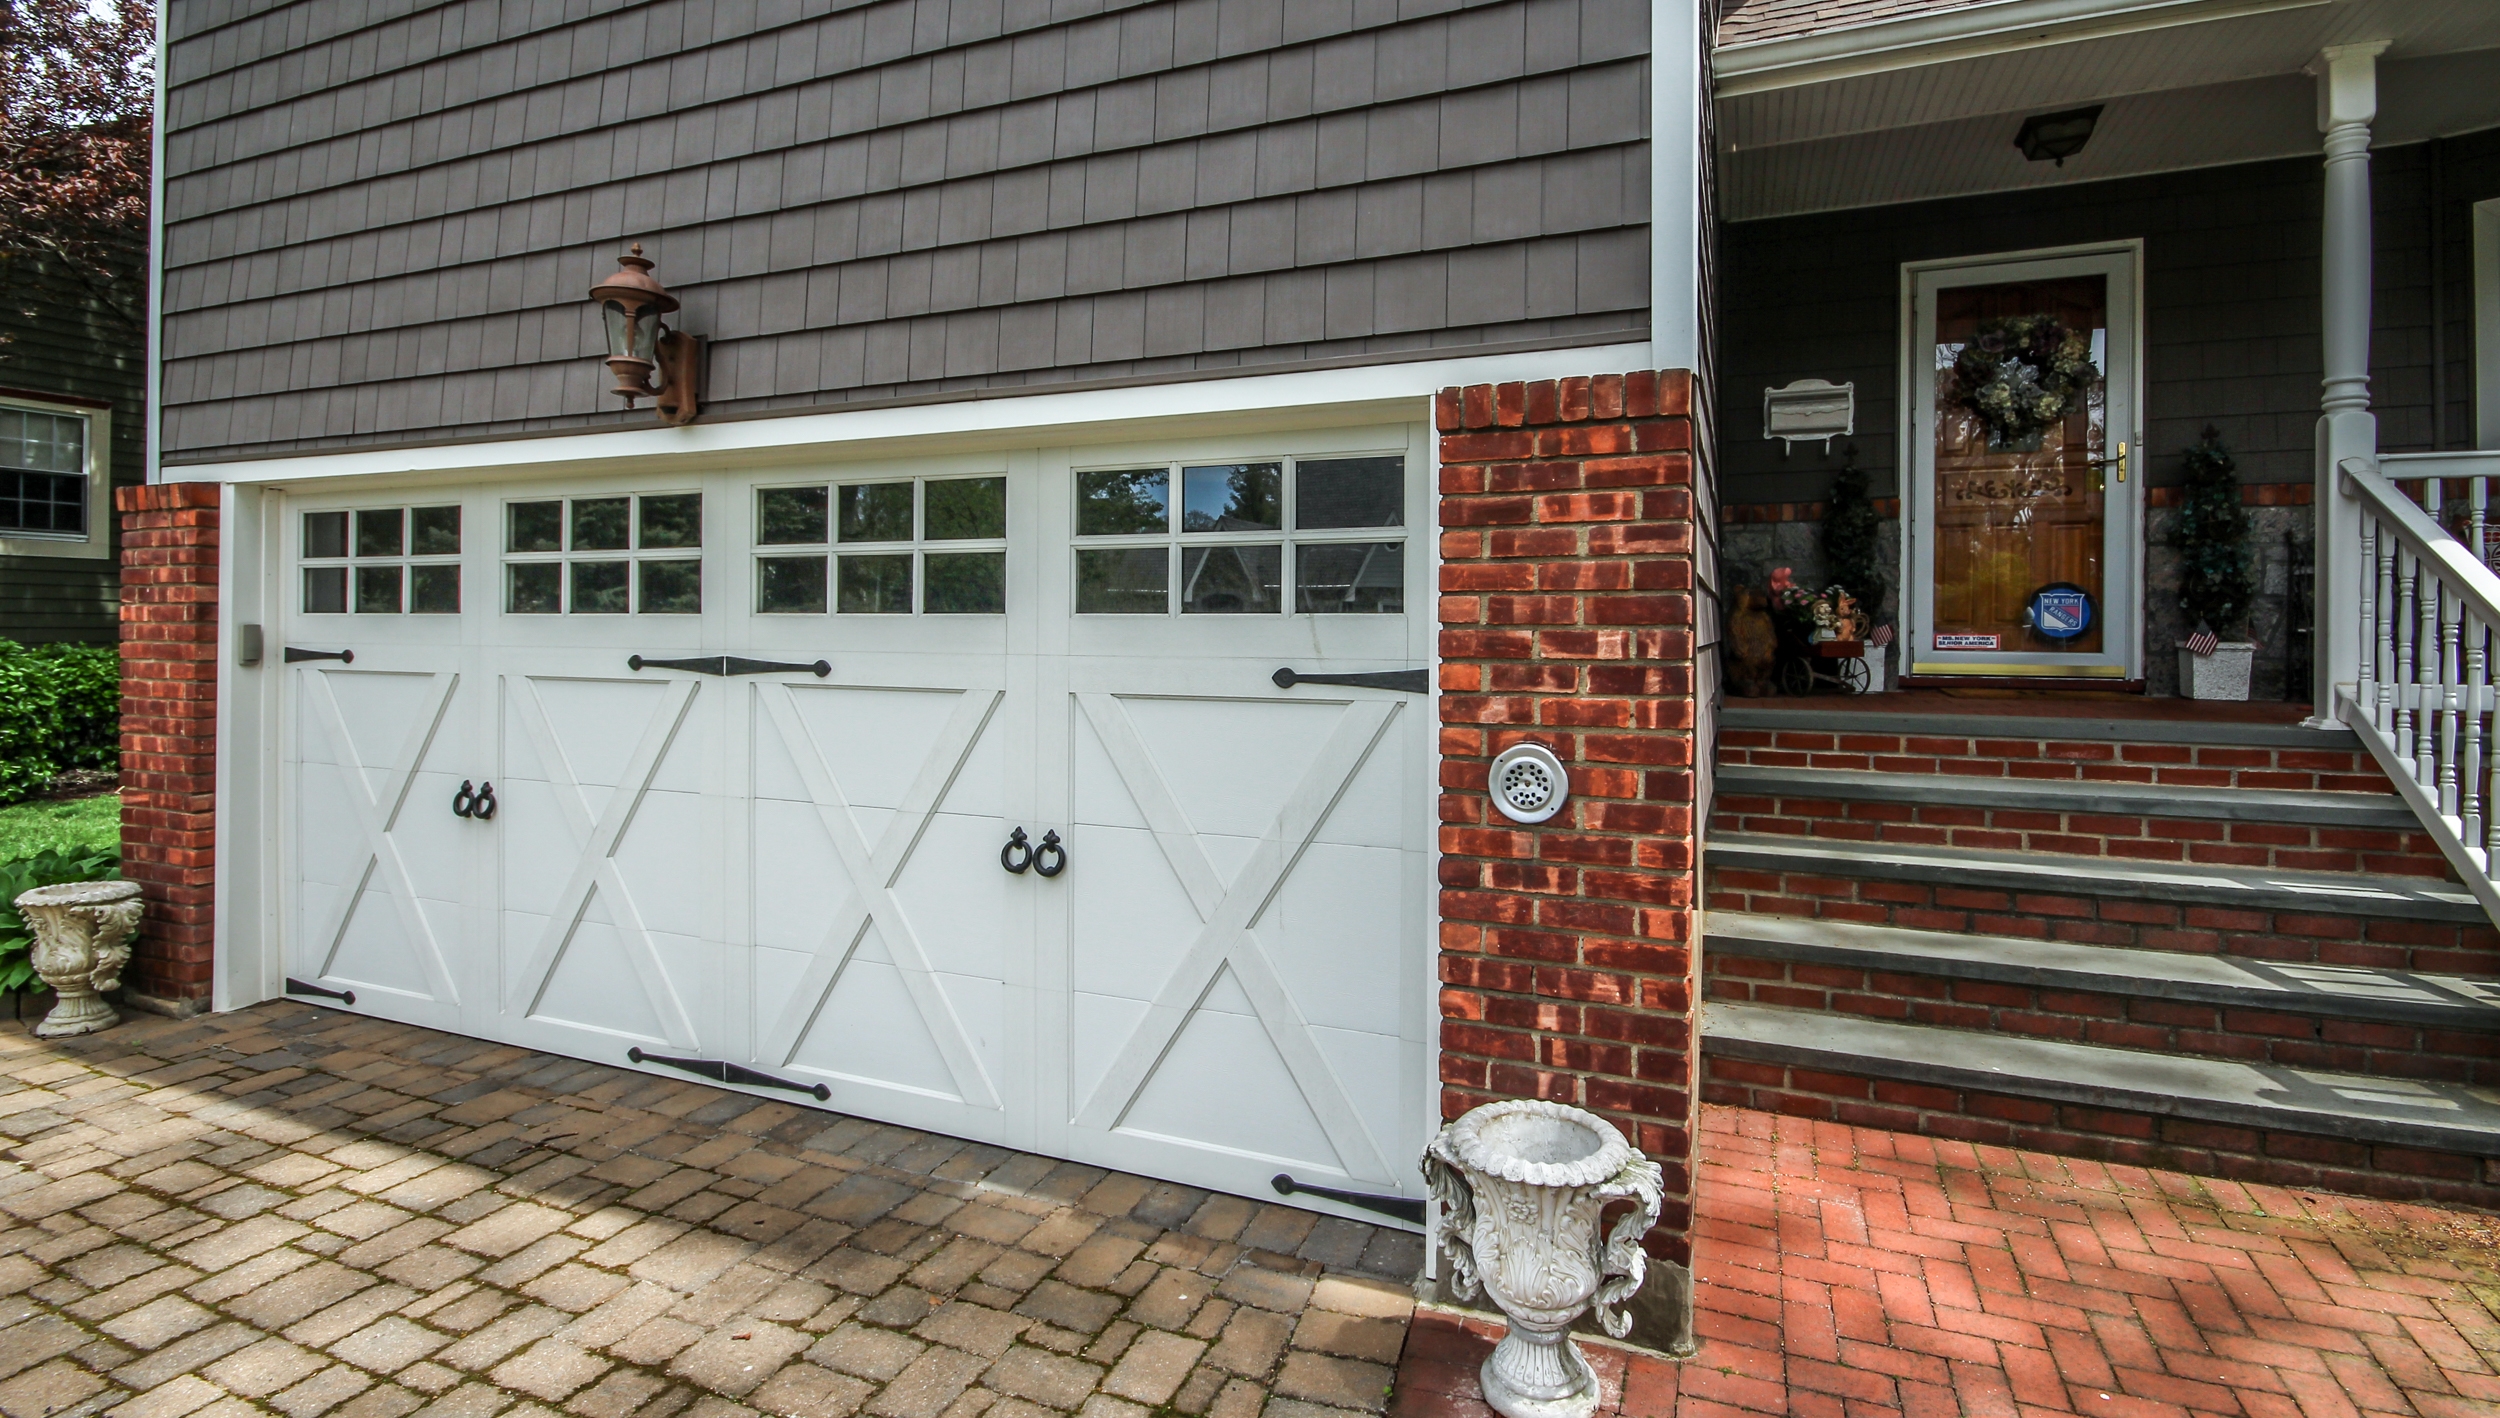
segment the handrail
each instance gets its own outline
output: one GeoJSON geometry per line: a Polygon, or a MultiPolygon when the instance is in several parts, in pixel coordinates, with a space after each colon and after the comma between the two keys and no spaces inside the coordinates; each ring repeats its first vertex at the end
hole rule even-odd
{"type": "Polygon", "coordinates": [[[2492,801],[2500,786],[2500,735],[2486,763],[2487,725],[2495,706],[2493,635],[2500,630],[2500,577],[2366,457],[2339,461],[2339,492],[2357,503],[2359,543],[2357,566],[2360,649],[2354,684],[2336,686],[2337,715],[2352,728],[2489,916],[2500,923],[2500,884],[2492,873],[2500,861],[2500,815],[2492,801]]]}
{"type": "Polygon", "coordinates": [[[2414,495],[2409,499],[2423,507],[2443,530],[2463,541],[2475,557],[2489,567],[2493,562],[2489,517],[2489,490],[2493,476],[2500,473],[2500,450],[2449,450],[2428,452],[2378,455],[2378,474],[2399,489],[2409,489],[2414,495]],[[2450,488],[2461,484],[2465,504],[2451,520],[2450,488]]]}

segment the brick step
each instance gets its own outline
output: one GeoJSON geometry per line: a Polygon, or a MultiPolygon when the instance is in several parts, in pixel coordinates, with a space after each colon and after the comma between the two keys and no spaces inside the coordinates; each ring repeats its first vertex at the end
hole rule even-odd
{"type": "Polygon", "coordinates": [[[1713,1001],[1769,1006],[2173,1054],[2394,1077],[2500,1086],[2500,979],[2330,965],[2257,963],[2226,957],[1716,912],[1706,916],[1705,996],[1713,1001]]]}
{"type": "Polygon", "coordinates": [[[2309,874],[1742,834],[1714,834],[1704,845],[1704,892],[1708,910],[1848,921],[1907,929],[2031,938],[2249,959],[2468,975],[2500,975],[2500,935],[2464,887],[2420,878],[2309,874]]]}
{"type": "Polygon", "coordinates": [[[1732,765],[1719,768],[1711,831],[2099,857],[2288,871],[2404,875],[2455,880],[2453,868],[2401,798],[2325,791],[2227,788],[2186,791],[2158,785],[1947,776],[1940,774],[1732,765]]]}
{"type": "Polygon", "coordinates": [[[1704,1096],[1708,1101],[1872,1127],[2202,1174],[2482,1207],[2500,1206],[2500,1101],[2474,1087],[2204,1059],[1738,1004],[1709,1003],[1703,1009],[1704,1096]]]}
{"type": "Polygon", "coordinates": [[[1722,769],[1738,766],[1825,769],[2051,781],[2157,784],[2165,786],[2391,794],[2387,780],[2350,730],[2225,723],[1730,706],[1721,712],[1716,759],[1722,769]]]}

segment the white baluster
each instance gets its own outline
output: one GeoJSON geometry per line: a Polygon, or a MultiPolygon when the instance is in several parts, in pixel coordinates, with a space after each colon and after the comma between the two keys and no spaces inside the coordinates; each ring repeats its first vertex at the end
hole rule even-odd
{"type": "Polygon", "coordinates": [[[2416,557],[2414,571],[2418,584],[2415,600],[2420,620],[2413,652],[2415,665],[2414,768],[2416,783],[2428,790],[2436,783],[2437,769],[2434,754],[2434,724],[2432,718],[2438,704],[2437,693],[2440,677],[2436,659],[2440,646],[2439,620],[2441,589],[2433,562],[2416,557]]]}
{"type": "Polygon", "coordinates": [[[2457,670],[2462,602],[2442,585],[2440,592],[2441,639],[2438,672],[2440,715],[2437,770],[2440,811],[2443,816],[2457,817],[2459,786],[2457,768],[2460,677],[2457,670]]]}
{"type": "Polygon", "coordinates": [[[2481,841],[2485,785],[2481,776],[2481,747],[2487,668],[2486,645],[2488,630],[2474,614],[2463,615],[2463,640],[2465,652],[2463,697],[2465,742],[2457,778],[2462,788],[2461,836],[2470,847],[2481,841]]]}
{"type": "Polygon", "coordinates": [[[2477,475],[2469,479],[2472,539],[2474,556],[2487,567],[2492,564],[2485,533],[2486,524],[2487,476],[2477,475]]]}
{"type": "MultiPolygon", "coordinates": [[[[2393,734],[2395,727],[2394,697],[2396,680],[2395,635],[2396,615],[2394,569],[2396,537],[2390,533],[2378,536],[2377,581],[2377,605],[2378,623],[2375,634],[2365,641],[2367,651],[2377,662],[2378,699],[2371,706],[2374,726],[2384,734],[2393,734]]],[[[2364,514],[2371,525],[2376,528],[2376,516],[2364,514]]],[[[2364,562],[2364,575],[2368,574],[2368,564],[2364,562]]]]}
{"type": "Polygon", "coordinates": [[[2378,592],[2377,520],[2365,510],[2358,518],[2360,538],[2359,639],[2361,650],[2357,669],[2356,704],[2373,717],[2373,722],[2382,728],[2379,700],[2380,663],[2383,653],[2383,633],[2378,608],[2382,599],[2378,592]]]}
{"type": "Polygon", "coordinates": [[[2394,627],[2396,670],[2395,679],[2400,689],[2394,727],[2396,758],[2412,759],[2415,717],[2410,699],[2415,676],[2414,663],[2416,624],[2414,614],[2416,569],[2411,551],[2399,548],[2396,570],[2396,581],[2400,594],[2400,604],[2394,627]]]}

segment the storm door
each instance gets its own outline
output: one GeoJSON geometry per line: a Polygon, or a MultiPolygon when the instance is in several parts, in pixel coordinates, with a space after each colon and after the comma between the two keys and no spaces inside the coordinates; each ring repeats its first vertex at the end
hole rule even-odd
{"type": "Polygon", "coordinates": [[[2140,675],[2141,460],[2137,453],[2135,253],[2118,251],[1913,270],[1909,397],[1909,669],[1912,674],[2130,679],[2140,675]]]}

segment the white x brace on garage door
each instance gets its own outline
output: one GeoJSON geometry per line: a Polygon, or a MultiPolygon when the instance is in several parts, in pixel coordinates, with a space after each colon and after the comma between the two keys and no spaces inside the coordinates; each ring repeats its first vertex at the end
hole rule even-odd
{"type": "Polygon", "coordinates": [[[1257,1196],[1275,1174],[1365,1193],[1422,1194],[1413,1164],[1427,1129],[1432,706],[1415,673],[1430,664],[1429,520],[1419,432],[1400,427],[1234,443],[1079,449],[832,468],[292,497],[286,520],[287,964],[294,982],[355,996],[354,1009],[547,1050],[670,1072],[686,1060],[817,1091],[828,1108],[1257,1196]],[[1374,681],[1277,683],[1279,670],[1374,681]]]}

